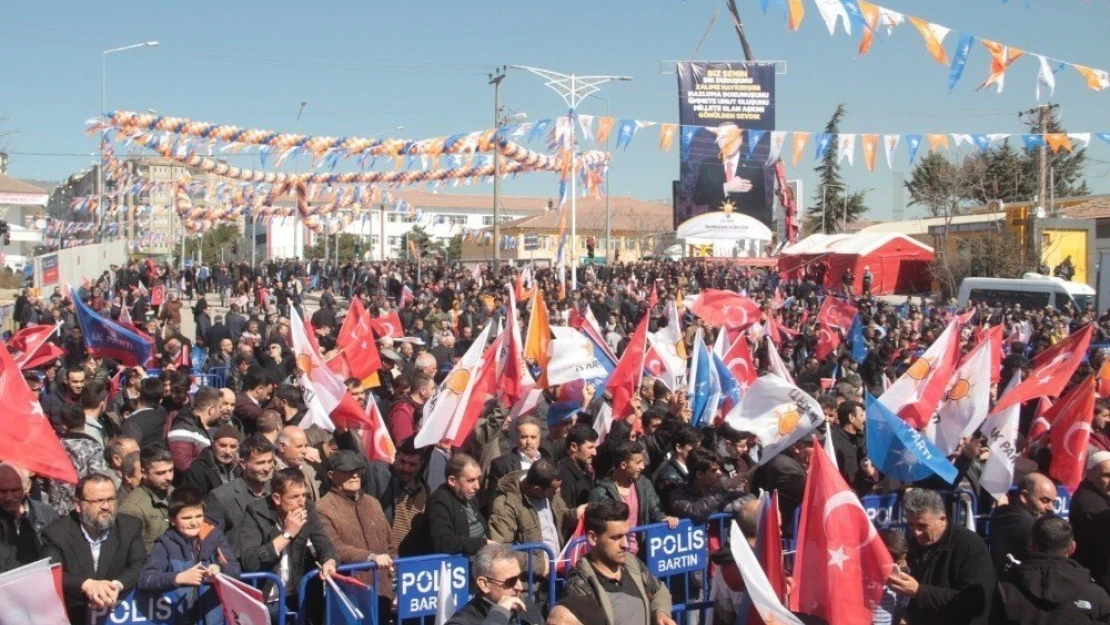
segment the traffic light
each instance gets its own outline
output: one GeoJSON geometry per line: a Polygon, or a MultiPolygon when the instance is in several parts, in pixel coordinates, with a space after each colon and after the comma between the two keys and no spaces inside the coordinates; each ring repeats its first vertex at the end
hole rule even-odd
{"type": "Polygon", "coordinates": [[[3,238],[3,244],[6,246],[10,244],[10,228],[8,222],[0,219],[0,234],[3,238]]]}
{"type": "Polygon", "coordinates": [[[592,261],[595,257],[595,250],[596,242],[595,238],[591,236],[587,238],[586,242],[587,252],[588,258],[592,261]]]}

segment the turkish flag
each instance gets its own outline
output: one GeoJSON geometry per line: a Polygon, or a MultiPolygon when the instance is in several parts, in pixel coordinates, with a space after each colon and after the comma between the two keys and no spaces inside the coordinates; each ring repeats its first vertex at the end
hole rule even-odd
{"type": "Polygon", "coordinates": [[[750,299],[734,292],[711,289],[706,289],[695,299],[690,311],[712,325],[719,327],[746,328],[758,322],[760,318],[761,311],[758,305],[750,299]]]}
{"type": "Polygon", "coordinates": [[[20,370],[28,370],[56,360],[65,354],[65,350],[48,341],[58,329],[56,325],[33,325],[20,330],[8,341],[7,345],[16,363],[20,370]]]}
{"type": "Polygon", "coordinates": [[[1089,345],[1093,328],[1090,323],[1051,348],[1040,353],[1034,358],[1030,375],[1017,387],[1000,398],[999,402],[991,412],[997,412],[1016,403],[1023,403],[1032,399],[1047,396],[1059,396],[1083,360],[1089,345]]]}
{"type": "Polygon", "coordinates": [[[262,600],[262,594],[257,588],[223,574],[218,574],[213,581],[213,585],[223,609],[225,622],[240,625],[264,625],[270,622],[269,612],[266,605],[262,600]]]}
{"type": "Polygon", "coordinates": [[[500,345],[500,350],[497,354],[497,372],[498,384],[501,390],[505,405],[511,407],[521,400],[525,394],[524,389],[527,383],[534,383],[524,361],[523,352],[523,346],[515,297],[513,296],[512,289],[508,289],[509,307],[505,330],[500,345]]]}
{"type": "Polygon", "coordinates": [[[337,338],[337,343],[341,350],[342,355],[346,358],[348,368],[352,376],[361,380],[366,378],[378,371],[381,367],[381,359],[373,335],[371,320],[359,297],[354,297],[337,338]]]}
{"type": "Polygon", "coordinates": [[[826,296],[818,313],[817,320],[832,328],[838,329],[843,333],[847,333],[849,330],[855,317],[858,313],[858,309],[847,302],[832,296],[826,296]]]}
{"type": "Polygon", "coordinates": [[[1036,440],[1049,431],[1051,427],[1051,422],[1048,417],[1049,411],[1054,404],[1050,398],[1046,397],[1040,398],[1035,412],[1035,416],[1028,433],[1027,440],[1031,442],[1036,440]]]}
{"type": "Polygon", "coordinates": [[[312,333],[310,322],[302,321],[295,309],[290,311],[292,346],[298,371],[297,377],[304,394],[308,410],[303,427],[316,424],[329,431],[333,430],[335,425],[352,428],[370,425],[362,408],[347,390],[343,380],[327,366],[310,337],[312,333]]]}
{"type": "Polygon", "coordinates": [[[790,339],[796,338],[800,333],[780,324],[774,314],[767,315],[766,324],[766,332],[772,340],[776,347],[781,346],[781,342],[783,338],[790,339]]]}
{"type": "Polygon", "coordinates": [[[610,375],[606,388],[612,392],[611,406],[614,419],[625,419],[631,410],[631,397],[638,392],[642,378],[647,347],[647,330],[650,314],[645,313],[636,327],[623,354],[610,375]]]}
{"type": "Polygon", "coordinates": [[[1003,358],[1003,351],[1002,347],[1003,339],[1003,328],[1000,324],[989,328],[982,328],[977,333],[976,343],[981,343],[985,341],[989,338],[992,342],[991,357],[990,365],[991,369],[991,384],[997,384],[1001,379],[1001,362],[1003,358]]]}
{"type": "Polygon", "coordinates": [[[377,403],[372,397],[367,400],[366,416],[369,424],[362,427],[360,431],[365,456],[369,461],[380,460],[390,463],[394,461],[396,448],[389,433],[377,403]]]}
{"type": "Polygon", "coordinates": [[[78,481],[77,471],[46,416],[37,398],[27,385],[20,370],[6,349],[0,349],[0,394],[4,399],[5,411],[0,423],[0,459],[39,475],[72,484],[78,481]]]}
{"type": "Polygon", "coordinates": [[[645,355],[644,364],[644,370],[654,378],[660,378],[666,374],[666,366],[662,357],[654,346],[649,344],[645,355]]]}
{"type": "Polygon", "coordinates": [[[823,361],[841,345],[841,338],[839,333],[835,327],[831,327],[823,321],[819,321],[818,341],[815,354],[817,359],[823,361]]]}
{"type": "Polygon", "coordinates": [[[376,318],[371,318],[369,321],[370,326],[378,337],[390,337],[396,339],[404,338],[404,331],[398,313],[394,310],[383,316],[376,318]]]}
{"type": "Polygon", "coordinates": [[[722,359],[727,367],[743,388],[749,387],[757,379],[757,373],[753,362],[749,344],[745,336],[739,336],[731,345],[722,359]]]}
{"type": "Polygon", "coordinates": [[[1093,378],[1089,376],[1053,407],[1053,412],[1059,415],[1050,431],[1052,457],[1049,472],[1050,477],[1059,481],[1071,494],[1075,491],[1083,477],[1088,453],[1088,444],[1091,431],[1095,400],[1095,383],[1093,378]]]}
{"type": "Polygon", "coordinates": [[[814,452],[811,459],[802,504],[794,571],[794,583],[790,601],[790,610],[819,617],[830,623],[872,623],[872,608],[882,597],[885,582],[893,567],[893,560],[857,497],[824,452],[814,452]]]}
{"type": "Polygon", "coordinates": [[[780,600],[785,600],[787,596],[787,578],[783,562],[781,522],[778,491],[774,490],[761,503],[761,512],[755,551],[760,564],[766,574],[768,579],[780,600]]]}

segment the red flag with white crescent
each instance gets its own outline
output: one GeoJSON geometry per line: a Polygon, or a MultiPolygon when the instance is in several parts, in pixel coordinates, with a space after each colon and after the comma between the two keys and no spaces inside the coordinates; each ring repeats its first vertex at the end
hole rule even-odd
{"type": "Polygon", "coordinates": [[[1089,376],[1070,393],[1056,405],[1060,407],[1058,419],[1050,431],[1052,458],[1048,475],[1063,485],[1070,493],[1074,493],[1084,475],[1095,404],[1095,380],[1089,376]]]}
{"type": "Polygon", "coordinates": [[[392,463],[396,452],[396,448],[389,433],[376,401],[372,398],[367,400],[366,416],[369,425],[364,425],[361,430],[361,437],[366,458],[371,461],[378,460],[392,463]]]}

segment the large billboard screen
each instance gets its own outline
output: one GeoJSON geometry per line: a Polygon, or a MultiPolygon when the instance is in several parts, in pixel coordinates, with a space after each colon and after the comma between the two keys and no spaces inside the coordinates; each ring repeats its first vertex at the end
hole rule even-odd
{"type": "Polygon", "coordinates": [[[767,164],[772,131],[775,127],[775,64],[735,62],[683,62],[678,64],[679,118],[683,133],[683,147],[680,159],[680,177],[676,200],[676,226],[689,219],[713,211],[735,212],[753,217],[769,227],[772,223],[774,202],[774,168],[767,164]]]}

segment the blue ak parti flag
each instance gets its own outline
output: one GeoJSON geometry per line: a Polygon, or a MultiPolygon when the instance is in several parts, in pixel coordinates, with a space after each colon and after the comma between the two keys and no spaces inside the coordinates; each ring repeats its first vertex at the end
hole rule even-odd
{"type": "Polygon", "coordinates": [[[848,341],[851,345],[851,358],[858,363],[862,363],[868,355],[869,351],[864,341],[861,316],[857,314],[849,331],[848,336],[848,341]]]}
{"type": "Polygon", "coordinates": [[[868,457],[877,469],[886,475],[904,482],[914,482],[925,479],[935,474],[951,484],[955,481],[958,472],[955,466],[926,438],[868,394],[866,410],[866,436],[868,457]]]}
{"type": "Polygon", "coordinates": [[[695,339],[688,386],[688,390],[692,403],[692,413],[691,424],[695,427],[701,427],[712,424],[721,396],[721,383],[700,329],[695,339]]]}
{"type": "Polygon", "coordinates": [[[70,295],[76,308],[77,318],[88,352],[94,356],[114,359],[124,366],[145,366],[153,348],[151,342],[92,310],[80,298],[77,289],[70,287],[70,295]]]}
{"type": "Polygon", "coordinates": [[[709,350],[709,355],[713,362],[714,368],[719,380],[720,393],[719,408],[722,414],[727,414],[740,400],[742,396],[742,388],[740,384],[719,355],[712,350],[709,350]]]}

